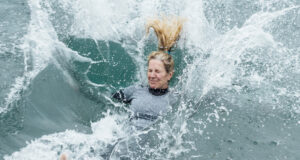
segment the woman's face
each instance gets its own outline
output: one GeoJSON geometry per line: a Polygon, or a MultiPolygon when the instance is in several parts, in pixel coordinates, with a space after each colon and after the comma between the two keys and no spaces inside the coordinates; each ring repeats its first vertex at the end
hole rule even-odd
{"type": "Polygon", "coordinates": [[[168,82],[171,78],[173,74],[173,72],[167,73],[163,63],[161,60],[160,60],[153,59],[149,61],[148,70],[148,81],[150,88],[159,89],[164,89],[168,88],[168,82]]]}

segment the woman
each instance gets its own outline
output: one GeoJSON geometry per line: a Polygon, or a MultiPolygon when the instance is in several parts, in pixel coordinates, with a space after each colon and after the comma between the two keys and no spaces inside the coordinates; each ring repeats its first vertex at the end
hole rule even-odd
{"type": "Polygon", "coordinates": [[[147,34],[149,33],[149,29],[153,28],[155,32],[158,39],[158,51],[153,51],[148,57],[148,71],[147,75],[148,79],[148,86],[131,86],[119,91],[112,96],[120,102],[126,103],[130,103],[130,109],[132,112],[131,119],[131,123],[139,129],[147,127],[155,121],[159,116],[164,114],[170,110],[171,102],[174,102],[173,95],[170,93],[168,88],[170,79],[172,78],[174,71],[174,61],[170,53],[177,40],[182,29],[183,24],[183,20],[178,18],[173,17],[169,19],[167,18],[150,20],[147,25],[147,34]]]}
{"type": "MultiPolygon", "coordinates": [[[[168,88],[170,79],[172,78],[174,71],[174,61],[170,53],[177,40],[182,29],[183,24],[183,20],[175,17],[170,19],[164,18],[162,20],[156,19],[149,21],[147,25],[147,34],[149,33],[149,29],[153,28],[159,41],[158,46],[158,50],[151,53],[148,57],[148,71],[147,75],[148,79],[148,86],[137,85],[135,86],[130,86],[117,92],[113,94],[113,98],[121,102],[128,104],[130,103],[130,109],[132,113],[130,121],[135,127],[137,129],[143,129],[151,125],[159,116],[164,114],[170,110],[173,102],[175,102],[174,96],[170,93],[168,88]]],[[[129,139],[120,139],[119,141],[110,147],[110,151],[104,155],[100,155],[105,159],[113,159],[116,157],[120,158],[128,155],[128,146],[132,147],[137,146],[132,143],[127,141],[129,139]]],[[[61,160],[65,160],[67,159],[65,154],[62,154],[60,158],[61,160]]]]}

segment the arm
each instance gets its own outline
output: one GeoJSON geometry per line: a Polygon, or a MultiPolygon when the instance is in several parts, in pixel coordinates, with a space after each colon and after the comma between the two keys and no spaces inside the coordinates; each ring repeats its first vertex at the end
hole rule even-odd
{"type": "Polygon", "coordinates": [[[113,98],[119,101],[120,102],[127,104],[131,103],[131,101],[132,99],[129,100],[125,98],[124,90],[122,89],[120,90],[119,91],[114,93],[112,96],[112,98],[113,98]]]}
{"type": "Polygon", "coordinates": [[[136,90],[136,86],[130,86],[124,89],[119,90],[119,91],[112,94],[112,98],[118,100],[120,102],[127,104],[131,103],[131,102],[133,98],[133,94],[136,90]]]}

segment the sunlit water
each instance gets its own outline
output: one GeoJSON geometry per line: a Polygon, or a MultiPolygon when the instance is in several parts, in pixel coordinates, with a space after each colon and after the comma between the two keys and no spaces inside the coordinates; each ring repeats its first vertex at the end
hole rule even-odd
{"type": "Polygon", "coordinates": [[[58,159],[63,152],[70,159],[119,159],[123,156],[129,159],[181,159],[252,160],[256,159],[271,160],[296,160],[300,159],[300,31],[300,0],[242,0],[221,1],[205,0],[201,1],[141,0],[63,0],[59,1],[53,0],[0,0],[0,7],[0,155],[1,159],[46,159],[58,159]],[[128,123],[128,113],[127,106],[114,102],[110,97],[115,90],[134,84],[146,83],[146,58],[151,51],[156,50],[156,39],[154,34],[145,37],[145,27],[146,19],[159,15],[176,15],[186,18],[184,29],[176,49],[172,54],[175,61],[175,74],[169,87],[180,96],[172,111],[144,131],[133,131],[128,123]]]}

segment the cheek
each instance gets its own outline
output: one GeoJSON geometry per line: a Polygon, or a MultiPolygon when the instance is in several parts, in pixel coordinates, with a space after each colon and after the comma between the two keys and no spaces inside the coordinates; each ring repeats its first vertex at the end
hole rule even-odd
{"type": "Polygon", "coordinates": [[[160,73],[161,74],[159,74],[156,76],[160,79],[163,79],[164,75],[160,73]]]}
{"type": "Polygon", "coordinates": [[[165,74],[160,74],[158,78],[163,81],[168,81],[168,76],[165,74]]]}

